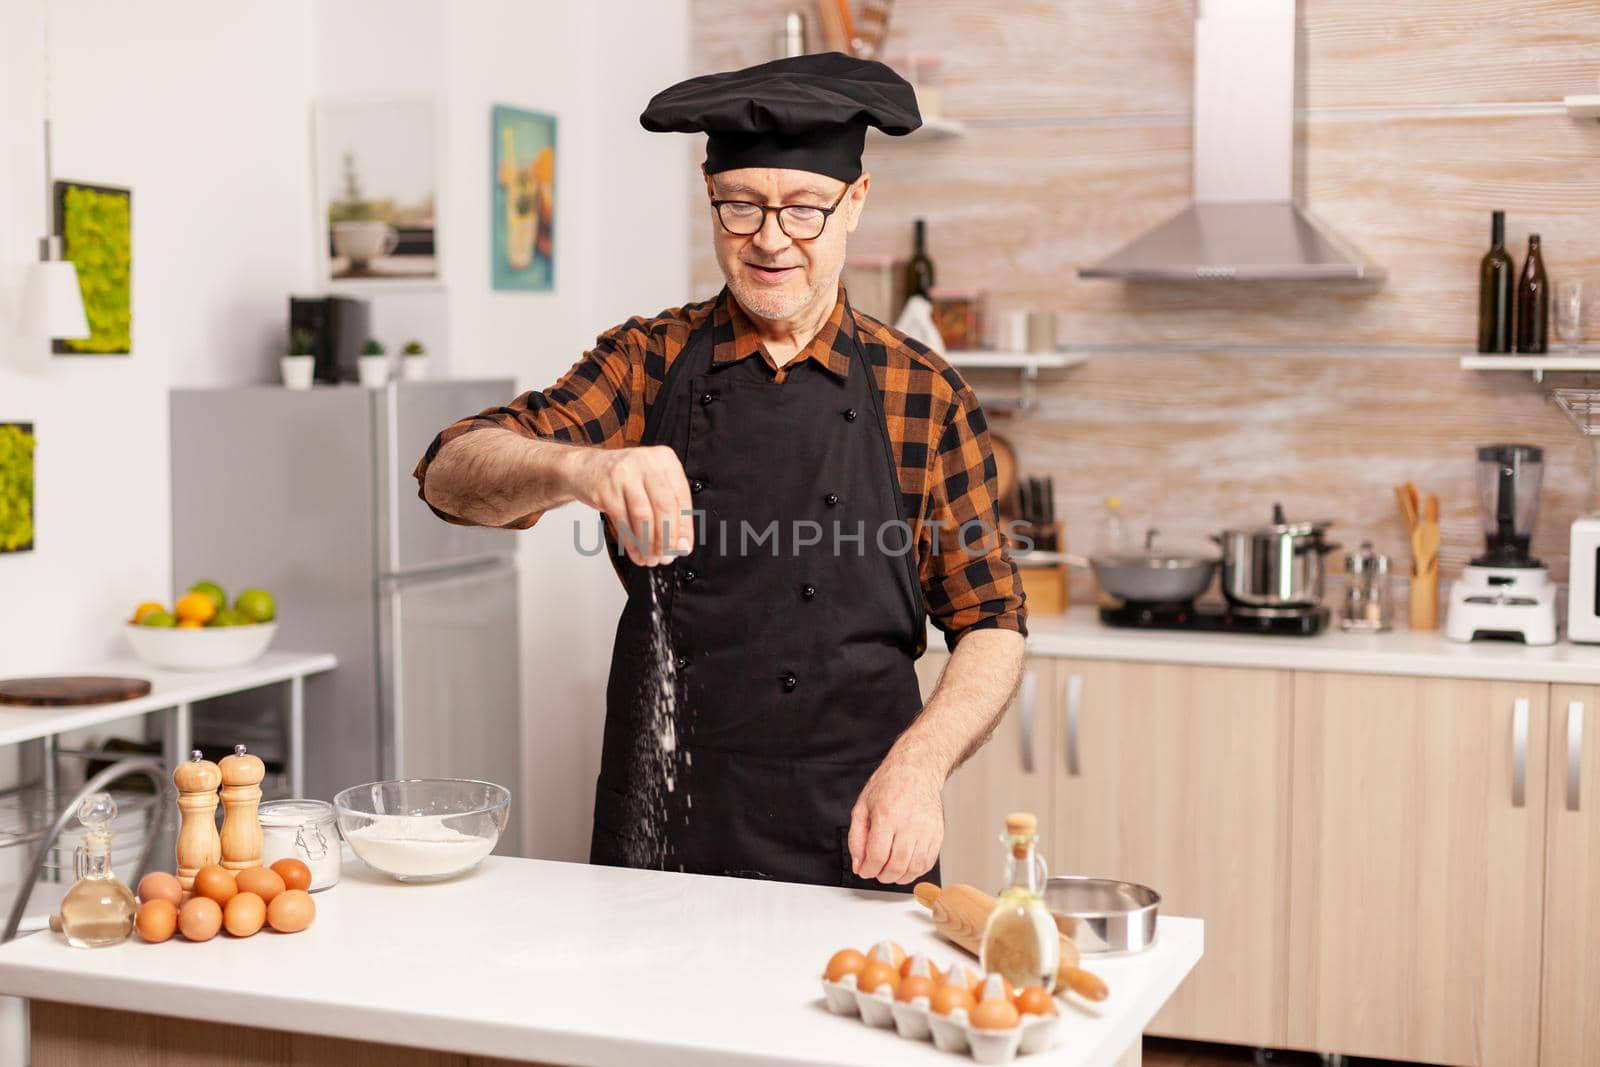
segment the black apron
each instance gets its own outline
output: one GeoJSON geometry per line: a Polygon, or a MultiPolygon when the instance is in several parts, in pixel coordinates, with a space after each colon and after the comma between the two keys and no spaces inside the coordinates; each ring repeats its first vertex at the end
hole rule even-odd
{"type": "MultiPolygon", "coordinates": [[[[785,382],[774,381],[759,355],[713,367],[713,318],[691,334],[650,410],[642,443],[670,445],[682,461],[701,520],[693,552],[670,565],[673,580],[659,583],[676,657],[678,759],[671,792],[641,787],[641,777],[654,773],[650,717],[641,697],[651,665],[651,568],[623,565],[629,598],[618,627],[609,682],[601,772],[597,784],[591,862],[839,886],[896,888],[853,876],[847,840],[851,809],[868,779],[922,706],[912,662],[925,621],[917,564],[879,394],[847,304],[842,327],[847,334],[852,369],[842,381],[819,363],[797,366],[785,382]]],[[[937,866],[922,879],[938,881],[937,866]]]]}

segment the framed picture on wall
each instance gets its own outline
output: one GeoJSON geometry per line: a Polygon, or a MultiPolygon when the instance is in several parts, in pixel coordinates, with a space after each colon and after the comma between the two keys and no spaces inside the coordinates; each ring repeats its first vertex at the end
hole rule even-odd
{"type": "Polygon", "coordinates": [[[317,103],[314,116],[314,150],[317,212],[318,259],[325,282],[351,281],[435,283],[438,277],[436,211],[438,197],[437,106],[434,100],[424,99],[325,101],[317,103]]]}
{"type": "Polygon", "coordinates": [[[0,553],[28,552],[34,547],[34,465],[35,437],[32,423],[0,423],[0,553]]]}
{"type": "Polygon", "coordinates": [[[553,290],[556,144],[556,116],[496,104],[492,111],[491,138],[491,277],[493,290],[553,290]]]}
{"type": "Polygon", "coordinates": [[[128,355],[131,351],[131,189],[57,180],[53,186],[55,232],[62,235],[64,256],[76,266],[90,333],[87,338],[52,340],[52,351],[57,354],[94,355],[128,355]]]}

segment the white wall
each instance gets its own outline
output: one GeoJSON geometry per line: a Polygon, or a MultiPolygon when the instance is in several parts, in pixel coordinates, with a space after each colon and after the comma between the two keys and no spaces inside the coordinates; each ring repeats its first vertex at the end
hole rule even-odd
{"type": "MultiPolygon", "coordinates": [[[[439,357],[458,375],[514,377],[522,388],[548,386],[608,325],[688,299],[686,185],[692,170],[685,138],[644,134],[636,118],[651,93],[683,76],[688,64],[687,0],[613,0],[576,6],[514,0],[255,0],[218,5],[186,0],[134,5],[102,0],[51,0],[57,175],[134,189],[134,356],[122,359],[49,357],[43,339],[15,337],[14,299],[43,225],[41,0],[8,0],[0,16],[0,349],[0,419],[37,423],[37,550],[0,558],[0,675],[56,670],[120,651],[116,623],[138,600],[171,593],[166,391],[171,387],[269,382],[280,347],[287,293],[308,291],[314,281],[308,113],[314,97],[432,95],[441,100],[441,289],[378,297],[374,332],[437,332],[447,340],[439,357]],[[558,114],[556,291],[548,294],[494,293],[488,287],[489,107],[497,102],[558,114]]],[[[560,514],[523,538],[525,801],[535,854],[580,859],[586,852],[611,632],[622,598],[607,563],[571,551],[570,515],[560,514]]]]}

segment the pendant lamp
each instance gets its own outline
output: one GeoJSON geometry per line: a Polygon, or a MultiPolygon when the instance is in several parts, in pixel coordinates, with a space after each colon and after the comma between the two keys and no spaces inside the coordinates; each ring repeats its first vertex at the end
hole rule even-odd
{"type": "Polygon", "coordinates": [[[53,178],[51,146],[49,39],[49,5],[47,0],[44,6],[44,102],[45,106],[44,141],[46,218],[45,237],[39,241],[39,260],[31,265],[25,281],[23,301],[23,330],[26,334],[57,339],[81,339],[91,336],[75,264],[63,258],[61,238],[54,233],[53,178]]]}

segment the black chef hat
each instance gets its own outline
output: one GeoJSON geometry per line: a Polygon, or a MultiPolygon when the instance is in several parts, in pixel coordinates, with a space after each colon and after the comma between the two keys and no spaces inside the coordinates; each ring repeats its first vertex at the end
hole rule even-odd
{"type": "Polygon", "coordinates": [[[641,126],[652,132],[704,132],[708,135],[706,173],[750,167],[790,169],[819,173],[850,183],[860,176],[866,128],[872,125],[891,135],[906,135],[922,125],[913,87],[883,63],[858,59],[837,52],[780,59],[741,70],[695,77],[657,93],[640,117],[641,126]]]}

